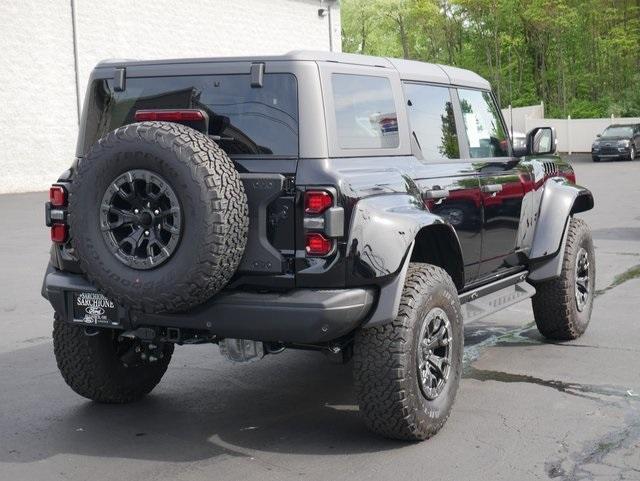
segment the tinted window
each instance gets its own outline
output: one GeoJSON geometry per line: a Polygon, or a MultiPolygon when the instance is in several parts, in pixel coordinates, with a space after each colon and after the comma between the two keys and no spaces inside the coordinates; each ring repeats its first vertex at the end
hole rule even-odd
{"type": "Polygon", "coordinates": [[[332,74],[332,83],[337,132],[339,146],[344,149],[363,149],[396,148],[399,144],[397,116],[391,86],[389,79],[383,77],[340,74],[332,74]]]}
{"type": "Polygon", "coordinates": [[[459,148],[452,102],[448,88],[407,83],[404,87],[407,100],[410,126],[422,152],[424,159],[429,160],[455,159],[459,158],[459,148]]]}
{"type": "Polygon", "coordinates": [[[480,158],[501,157],[509,155],[509,142],[497,108],[490,93],[481,91],[459,89],[458,92],[469,145],[470,154],[471,158],[480,158]]]}
{"type": "Polygon", "coordinates": [[[251,88],[250,75],[224,75],[134,78],[127,79],[125,92],[113,91],[111,80],[96,81],[93,92],[88,100],[89,107],[85,136],[85,150],[104,134],[125,124],[133,123],[135,112],[141,109],[197,108],[205,110],[210,117],[209,134],[223,137],[219,144],[229,155],[251,155],[298,156],[298,125],[297,86],[295,77],[290,74],[265,74],[262,88],[251,88]]]}

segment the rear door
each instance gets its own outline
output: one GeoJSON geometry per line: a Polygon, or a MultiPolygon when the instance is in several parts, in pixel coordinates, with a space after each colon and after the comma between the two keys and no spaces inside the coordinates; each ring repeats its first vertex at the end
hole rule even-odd
{"type": "Polygon", "coordinates": [[[457,92],[464,125],[465,151],[479,176],[481,196],[484,212],[482,227],[482,252],[478,278],[498,274],[519,264],[516,256],[517,238],[524,192],[523,179],[527,171],[521,166],[518,158],[513,157],[509,139],[497,104],[491,93],[486,91],[459,88],[457,92]]]}
{"type": "Polygon", "coordinates": [[[447,86],[410,82],[404,82],[404,88],[412,138],[415,145],[416,155],[425,166],[417,175],[416,181],[423,193],[428,208],[448,221],[454,228],[459,238],[462,250],[466,282],[471,282],[477,278],[481,254],[482,204],[479,181],[473,163],[466,159],[462,158],[459,141],[456,108],[453,96],[455,92],[447,86]]]}

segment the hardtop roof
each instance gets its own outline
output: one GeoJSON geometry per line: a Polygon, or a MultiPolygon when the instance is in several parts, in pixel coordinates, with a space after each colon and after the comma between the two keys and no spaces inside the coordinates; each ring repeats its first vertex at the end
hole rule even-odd
{"type": "Polygon", "coordinates": [[[102,68],[122,66],[164,65],[227,62],[261,62],[294,61],[332,62],[336,63],[394,69],[398,71],[401,79],[471,87],[488,90],[491,88],[489,82],[474,72],[460,68],[416,61],[363,55],[322,51],[296,50],[281,55],[199,58],[144,60],[122,59],[111,59],[100,62],[95,68],[102,68]]]}

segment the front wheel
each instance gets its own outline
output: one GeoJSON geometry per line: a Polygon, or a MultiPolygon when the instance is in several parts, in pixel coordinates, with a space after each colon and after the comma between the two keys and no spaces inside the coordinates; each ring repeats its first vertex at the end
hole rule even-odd
{"type": "Polygon", "coordinates": [[[354,345],[354,374],[360,412],[369,428],[375,432],[389,438],[411,441],[424,440],[436,434],[445,423],[451,411],[459,384],[462,370],[463,344],[463,319],[456,288],[448,274],[441,268],[429,264],[413,263],[409,267],[398,314],[395,320],[386,324],[360,330],[357,334],[354,345]]]}
{"type": "Polygon", "coordinates": [[[581,336],[587,329],[591,315],[595,291],[596,272],[594,247],[589,227],[582,219],[571,218],[568,227],[567,239],[564,251],[564,258],[560,276],[540,283],[536,283],[536,293],[531,300],[536,324],[540,333],[548,339],[557,340],[572,340],[581,336]]]}
{"type": "Polygon", "coordinates": [[[126,403],[138,400],[147,394],[159,383],[167,368],[173,352],[173,344],[165,344],[156,348],[153,353],[153,358],[146,355],[134,341],[119,339],[119,331],[108,329],[97,329],[89,332],[82,326],[71,325],[60,320],[56,314],[54,321],[53,339],[54,351],[58,367],[66,383],[78,394],[91,400],[103,403],[126,403]]]}
{"type": "Polygon", "coordinates": [[[629,160],[633,161],[636,157],[637,153],[636,152],[635,146],[632,145],[630,148],[629,156],[629,160]]]}

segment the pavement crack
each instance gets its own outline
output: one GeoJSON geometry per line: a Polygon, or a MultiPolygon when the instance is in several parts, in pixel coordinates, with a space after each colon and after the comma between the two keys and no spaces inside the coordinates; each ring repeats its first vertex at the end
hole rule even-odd
{"type": "Polygon", "coordinates": [[[638,443],[640,439],[640,420],[636,411],[627,416],[628,425],[624,428],[609,432],[598,438],[586,444],[584,448],[578,453],[569,454],[563,458],[545,463],[545,469],[549,478],[558,478],[563,481],[574,481],[586,479],[593,479],[602,473],[597,472],[603,469],[607,470],[607,478],[628,479],[627,474],[640,472],[637,467],[621,464],[614,462],[637,453],[638,443]]]}
{"type": "Polygon", "coordinates": [[[628,281],[633,279],[640,278],[640,264],[632,267],[620,274],[616,275],[612,283],[604,289],[596,290],[595,295],[596,297],[628,281]]]}

